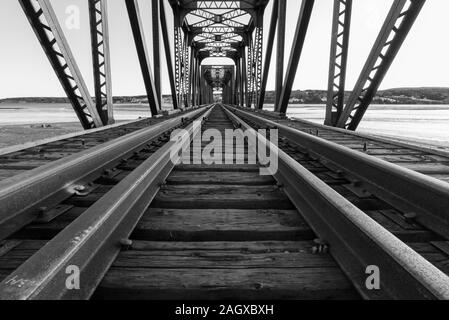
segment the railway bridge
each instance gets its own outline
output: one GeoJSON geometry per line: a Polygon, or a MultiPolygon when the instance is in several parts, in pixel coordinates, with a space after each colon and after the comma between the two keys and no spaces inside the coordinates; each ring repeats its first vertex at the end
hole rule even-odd
{"type": "Polygon", "coordinates": [[[441,149],[355,132],[426,1],[422,0],[394,0],[353,91],[345,98],[353,0],[334,0],[326,113],[324,125],[287,117],[289,102],[314,6],[315,0],[297,1],[297,22],[291,52],[285,62],[286,0],[199,1],[185,0],[124,0],[141,69],[141,73],[152,118],[115,124],[111,69],[107,0],[86,0],[89,5],[95,91],[92,98],[50,0],[18,0],[85,131],[0,150],[0,299],[374,299],[449,299],[449,153],[441,149]],[[275,111],[263,110],[271,62],[275,59],[275,111]],[[161,81],[162,51],[165,55],[172,100],[170,110],[163,108],[161,81]],[[139,7],[143,3],[151,7],[153,36],[150,44],[145,38],[143,19],[139,7]],[[209,58],[228,58],[229,64],[208,64],[209,58]],[[167,10],[172,10],[174,30],[168,30],[167,10]],[[230,131],[232,139],[218,142],[216,136],[226,136],[230,131]],[[276,165],[268,174],[260,174],[275,161],[276,165]],[[271,17],[263,16],[268,5],[272,6],[271,17]],[[264,27],[268,28],[268,39],[264,39],[264,27]],[[276,157],[266,162],[267,153],[276,157]]]}

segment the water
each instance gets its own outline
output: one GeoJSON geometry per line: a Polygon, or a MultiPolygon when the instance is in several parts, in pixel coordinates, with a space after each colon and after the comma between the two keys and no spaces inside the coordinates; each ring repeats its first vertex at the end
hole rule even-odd
{"type": "MultiPolygon", "coordinates": [[[[449,146],[449,105],[374,105],[371,106],[359,128],[359,131],[416,140],[440,145],[449,146]]],[[[71,106],[67,104],[0,104],[0,126],[47,123],[54,123],[77,122],[78,120],[71,106]]],[[[302,119],[322,124],[324,122],[325,106],[321,105],[308,106],[302,105],[290,105],[288,116],[302,119]]],[[[140,117],[151,117],[149,107],[145,105],[116,105],[115,110],[115,119],[119,121],[134,120],[140,117]]],[[[267,106],[267,111],[274,108],[267,106]]]]}
{"type": "MultiPolygon", "coordinates": [[[[445,146],[449,146],[449,105],[372,105],[366,114],[358,129],[359,132],[373,133],[380,135],[404,138],[408,140],[420,140],[423,142],[445,146]]],[[[301,105],[290,105],[289,108],[288,116],[306,120],[316,123],[323,124],[325,115],[325,105],[319,105],[310,106],[301,105]]],[[[267,110],[273,110],[273,106],[267,106],[267,110]]]]}
{"type": "MultiPolygon", "coordinates": [[[[46,123],[60,123],[77,122],[78,119],[72,108],[69,104],[42,104],[25,103],[21,104],[0,104],[0,126],[9,125],[39,124],[46,123]]],[[[151,113],[148,106],[142,105],[124,105],[117,105],[114,109],[114,118],[119,121],[132,120],[138,119],[140,117],[150,117],[151,113]]]]}

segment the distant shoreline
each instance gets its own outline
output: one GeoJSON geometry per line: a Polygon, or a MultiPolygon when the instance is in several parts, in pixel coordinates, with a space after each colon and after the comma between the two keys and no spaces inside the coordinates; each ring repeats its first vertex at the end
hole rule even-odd
{"type": "MultiPolygon", "coordinates": [[[[395,105],[442,105],[449,104],[449,88],[445,87],[418,87],[416,88],[398,88],[383,90],[379,91],[373,101],[372,104],[395,105]]],[[[290,104],[300,104],[317,105],[326,103],[327,97],[327,90],[294,90],[291,95],[290,104]]],[[[13,104],[20,104],[45,103],[49,104],[64,103],[69,103],[69,99],[62,97],[16,97],[14,98],[0,99],[0,105],[8,103],[13,104]]],[[[148,100],[146,96],[142,95],[136,96],[117,96],[113,98],[115,104],[148,104],[148,100]]],[[[265,103],[270,104],[274,103],[275,91],[266,91],[265,103]]],[[[163,95],[163,100],[164,104],[172,105],[172,95],[163,95]]],[[[350,92],[345,92],[345,99],[349,98],[350,92]]],[[[216,98],[220,97],[217,94],[216,98]]]]}

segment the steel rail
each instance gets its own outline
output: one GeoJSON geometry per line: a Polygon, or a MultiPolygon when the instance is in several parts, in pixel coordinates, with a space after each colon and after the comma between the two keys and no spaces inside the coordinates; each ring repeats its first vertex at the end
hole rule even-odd
{"type": "Polygon", "coordinates": [[[0,182],[0,240],[9,236],[27,224],[39,217],[40,211],[44,208],[51,209],[54,205],[75,194],[87,184],[94,180],[105,170],[113,168],[127,156],[140,149],[153,139],[165,132],[183,123],[186,118],[193,118],[205,111],[206,106],[161,123],[152,127],[143,129],[90,149],[50,163],[41,167],[20,174],[0,182]]]}
{"type": "Polygon", "coordinates": [[[412,142],[396,140],[391,140],[395,137],[385,137],[380,135],[374,134],[370,134],[361,132],[351,131],[344,129],[336,127],[332,127],[316,123],[306,120],[293,117],[292,120],[297,123],[302,123],[307,125],[311,125],[317,128],[325,130],[330,131],[341,133],[347,135],[378,142],[385,143],[418,151],[424,152],[449,158],[449,151],[442,150],[434,148],[431,146],[417,145],[412,142]]]}
{"type": "MultiPolygon", "coordinates": [[[[191,140],[196,134],[200,133],[201,127],[191,124],[180,139],[181,143],[172,140],[160,149],[71,224],[28,260],[6,279],[0,283],[0,300],[40,300],[75,299],[80,300],[90,298],[119,253],[124,248],[132,246],[129,237],[140,219],[153,200],[163,183],[175,166],[172,160],[171,155],[190,145],[191,140]],[[66,285],[68,275],[65,270],[72,266],[77,267],[80,273],[80,285],[79,290],[71,290],[66,285]]],[[[209,115],[211,108],[202,116],[203,121],[209,115]]]]}
{"type": "Polygon", "coordinates": [[[229,116],[251,135],[257,135],[258,143],[257,149],[263,156],[268,148],[272,154],[278,154],[279,164],[279,170],[274,175],[296,207],[323,242],[329,244],[330,252],[345,273],[363,297],[369,299],[449,299],[449,277],[352,204],[292,158],[285,153],[233,113],[240,110],[228,107],[227,112],[229,116]],[[381,272],[381,286],[379,290],[369,290],[366,285],[367,276],[366,271],[368,266],[378,266],[381,272]]]}
{"type": "Polygon", "coordinates": [[[416,221],[449,240],[449,217],[448,213],[449,203],[449,184],[442,181],[391,163],[365,154],[298,130],[260,117],[248,112],[233,108],[236,113],[260,125],[278,129],[280,134],[309,152],[323,159],[330,164],[347,173],[354,179],[363,182],[363,187],[391,205],[405,212],[413,214],[416,221]]]}

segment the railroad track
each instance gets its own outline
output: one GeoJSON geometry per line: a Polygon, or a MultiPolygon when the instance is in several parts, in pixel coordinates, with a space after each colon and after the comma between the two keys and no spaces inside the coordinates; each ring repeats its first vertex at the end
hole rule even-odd
{"type": "MultiPolygon", "coordinates": [[[[139,145],[146,145],[157,136],[159,142],[152,150],[144,149],[145,156],[136,152],[131,160],[121,163],[96,180],[94,185],[75,190],[77,194],[65,198],[57,212],[41,207],[40,222],[28,224],[25,219],[10,219],[0,225],[5,239],[0,246],[0,299],[54,299],[61,298],[84,299],[92,297],[99,299],[124,298],[165,299],[350,299],[359,298],[386,299],[390,298],[449,299],[446,240],[442,228],[432,228],[432,218],[426,214],[422,225],[420,217],[396,208],[399,196],[393,200],[394,206],[367,190],[372,182],[367,177],[362,188],[359,180],[352,181],[354,173],[347,174],[323,156],[296,144],[297,133],[277,126],[281,134],[279,149],[251,130],[248,138],[259,138],[259,150],[251,142],[225,156],[232,164],[227,165],[185,164],[175,166],[171,160],[173,148],[183,149],[192,144],[192,156],[210,146],[206,142],[196,145],[190,140],[202,132],[191,123],[181,137],[182,145],[167,141],[169,133],[163,130],[148,140],[142,139],[139,145]],[[256,150],[260,160],[266,148],[279,155],[279,170],[273,171],[271,176],[260,176],[261,164],[236,164],[239,157],[248,159],[256,150]],[[66,285],[68,266],[75,266],[81,270],[80,290],[70,290],[66,285]],[[381,272],[381,285],[378,291],[366,286],[367,268],[375,265],[381,272]],[[13,225],[16,233],[10,233],[13,225]]],[[[215,106],[201,116],[205,119],[202,130],[248,129],[274,126],[237,109],[215,106]]],[[[20,214],[27,217],[25,207],[14,202],[20,214]]],[[[222,152],[213,155],[223,159],[222,152]]],[[[172,130],[181,124],[172,123],[172,130]]]]}
{"type": "Polygon", "coordinates": [[[93,129],[82,133],[70,134],[64,136],[26,144],[21,148],[12,147],[0,149],[0,181],[20,174],[33,169],[46,165],[50,163],[89,149],[150,126],[156,125],[162,122],[180,115],[188,113],[188,111],[184,111],[170,115],[156,118],[144,119],[97,129],[93,129]]]}
{"type": "MultiPolygon", "coordinates": [[[[350,131],[337,128],[332,128],[307,121],[298,119],[287,119],[273,112],[262,111],[254,112],[255,115],[277,123],[326,140],[331,142],[397,165],[426,175],[430,177],[444,181],[449,183],[449,152],[443,149],[427,147],[405,142],[397,141],[387,138],[350,131]]],[[[244,112],[250,112],[247,108],[244,112]]]]}

